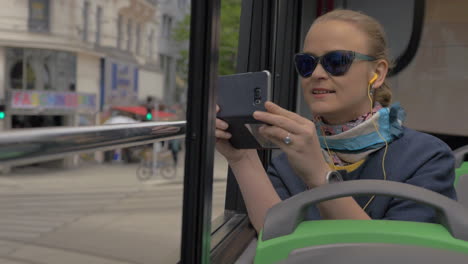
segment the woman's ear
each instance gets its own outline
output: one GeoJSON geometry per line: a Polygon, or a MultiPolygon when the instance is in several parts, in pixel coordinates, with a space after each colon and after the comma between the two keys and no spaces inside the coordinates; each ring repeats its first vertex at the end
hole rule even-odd
{"type": "Polygon", "coordinates": [[[378,76],[372,85],[372,88],[378,88],[382,86],[386,78],[387,73],[389,68],[388,63],[386,60],[379,60],[376,65],[374,74],[377,74],[378,76]]]}

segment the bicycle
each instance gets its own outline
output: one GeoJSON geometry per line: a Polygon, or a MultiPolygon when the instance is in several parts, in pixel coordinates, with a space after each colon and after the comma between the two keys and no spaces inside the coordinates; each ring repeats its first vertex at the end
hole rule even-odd
{"type": "Polygon", "coordinates": [[[156,175],[160,174],[164,179],[170,180],[175,178],[176,174],[176,168],[170,152],[171,151],[163,151],[158,153],[156,165],[157,166],[153,166],[153,152],[152,148],[144,148],[142,151],[142,155],[143,157],[138,168],[137,167],[136,175],[139,180],[144,181],[148,180],[156,174],[156,175]]]}

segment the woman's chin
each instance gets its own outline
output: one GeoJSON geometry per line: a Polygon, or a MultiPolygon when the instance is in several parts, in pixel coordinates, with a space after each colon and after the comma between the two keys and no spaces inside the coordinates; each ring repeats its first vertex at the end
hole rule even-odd
{"type": "Polygon", "coordinates": [[[318,103],[313,103],[310,107],[311,112],[315,115],[323,116],[334,112],[334,109],[328,105],[320,102],[316,102],[318,103]]]}

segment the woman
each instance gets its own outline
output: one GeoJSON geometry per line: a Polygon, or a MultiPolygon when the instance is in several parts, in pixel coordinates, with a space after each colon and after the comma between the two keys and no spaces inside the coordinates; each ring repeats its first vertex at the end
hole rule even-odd
{"type": "MultiPolygon", "coordinates": [[[[390,106],[391,93],[385,81],[389,68],[388,54],[384,32],[380,24],[369,16],[349,10],[336,10],[319,17],[312,25],[305,39],[303,52],[295,56],[296,68],[301,77],[301,83],[305,99],[315,119],[309,120],[269,102],[265,104],[267,112],[254,112],[254,118],[272,125],[261,127],[261,133],[279,146],[284,153],[273,159],[266,173],[255,150],[239,150],[232,147],[228,140],[232,136],[225,130],[229,127],[224,121],[216,119],[217,149],[227,160],[239,184],[252,223],[258,232],[262,227],[267,210],[280,201],[299,193],[328,183],[335,174],[330,172],[339,170],[344,180],[369,179],[384,179],[412,184],[426,188],[455,199],[454,182],[454,159],[449,148],[441,141],[431,136],[403,127],[404,111],[397,105],[390,106]]],[[[353,198],[349,197],[323,202],[309,209],[308,219],[388,219],[431,222],[435,221],[435,211],[431,208],[408,201],[388,197],[373,196],[353,198]]]]}

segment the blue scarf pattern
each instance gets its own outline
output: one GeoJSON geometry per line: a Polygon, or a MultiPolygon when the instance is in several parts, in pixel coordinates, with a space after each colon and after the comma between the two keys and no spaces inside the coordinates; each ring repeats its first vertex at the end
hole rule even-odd
{"type": "Polygon", "coordinates": [[[328,149],[333,152],[346,164],[353,163],[366,158],[368,154],[372,153],[385,146],[385,142],[390,143],[395,139],[401,137],[403,133],[402,124],[406,117],[406,113],[399,103],[395,103],[389,107],[384,107],[379,110],[369,119],[356,126],[351,129],[335,135],[327,136],[323,135],[320,122],[317,123],[317,131],[322,149],[326,150],[328,149]],[[375,131],[377,126],[380,135],[375,131]],[[384,141],[381,136],[385,139],[384,141]]]}

